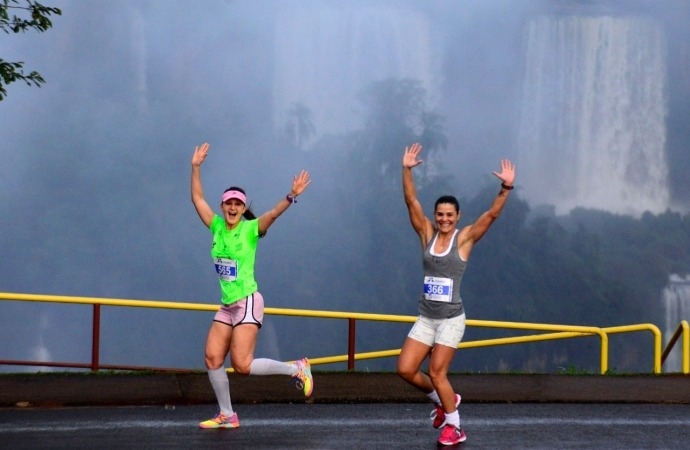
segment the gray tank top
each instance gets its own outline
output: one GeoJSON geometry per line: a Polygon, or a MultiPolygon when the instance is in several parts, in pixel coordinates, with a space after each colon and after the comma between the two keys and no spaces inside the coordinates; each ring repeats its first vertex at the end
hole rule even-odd
{"type": "Polygon", "coordinates": [[[423,253],[424,285],[424,290],[419,303],[419,314],[432,319],[443,319],[456,317],[464,313],[463,303],[460,294],[460,286],[467,263],[460,258],[457,248],[457,241],[460,231],[456,229],[450,245],[443,254],[434,254],[433,250],[438,234],[437,230],[429,242],[423,253]]]}

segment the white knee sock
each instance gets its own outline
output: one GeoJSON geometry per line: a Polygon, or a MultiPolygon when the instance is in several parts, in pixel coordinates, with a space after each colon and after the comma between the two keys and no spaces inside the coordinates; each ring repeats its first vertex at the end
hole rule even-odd
{"type": "Polygon", "coordinates": [[[440,399],[436,391],[437,390],[435,390],[430,393],[426,394],[429,399],[437,405],[440,405],[441,403],[440,399]]]}
{"type": "Polygon", "coordinates": [[[216,396],[221,413],[225,415],[232,415],[233,411],[231,401],[229,382],[228,376],[225,367],[221,366],[220,368],[212,370],[211,369],[207,370],[208,376],[216,396]]]}
{"type": "Polygon", "coordinates": [[[250,375],[293,375],[297,372],[296,365],[265,358],[253,359],[250,368],[250,375]]]}
{"type": "Polygon", "coordinates": [[[446,424],[453,425],[459,428],[460,426],[460,420],[459,413],[457,410],[451,413],[446,413],[446,424]]]}

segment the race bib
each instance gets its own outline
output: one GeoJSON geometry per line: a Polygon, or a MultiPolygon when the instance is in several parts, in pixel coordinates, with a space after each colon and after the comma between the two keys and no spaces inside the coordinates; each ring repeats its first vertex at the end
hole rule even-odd
{"type": "Polygon", "coordinates": [[[424,279],[424,296],[426,300],[444,302],[451,302],[452,296],[452,289],[453,283],[452,279],[426,276],[424,279]]]}
{"type": "Polygon", "coordinates": [[[223,258],[214,258],[214,262],[216,270],[219,276],[220,280],[229,282],[237,280],[237,261],[235,260],[223,258]]]}

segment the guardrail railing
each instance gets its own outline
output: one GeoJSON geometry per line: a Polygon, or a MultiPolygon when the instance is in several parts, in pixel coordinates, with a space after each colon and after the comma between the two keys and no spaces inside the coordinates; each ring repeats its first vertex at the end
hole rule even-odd
{"type": "Polygon", "coordinates": [[[672,350],[678,339],[682,337],[682,349],[681,347],[682,355],[681,361],[682,367],[682,372],[686,374],[690,373],[690,327],[687,320],[682,320],[667,344],[660,359],[660,364],[663,364],[672,350]]]}
{"type": "MultiPolygon", "coordinates": [[[[605,374],[608,370],[608,334],[647,331],[652,332],[654,339],[653,373],[660,373],[662,365],[678,339],[682,336],[683,348],[682,365],[684,374],[690,373],[690,333],[687,321],[682,321],[673,337],[661,353],[661,332],[654,324],[639,324],[604,328],[580,326],[479,320],[467,319],[466,326],[471,327],[540,331],[538,334],[460,342],[458,348],[463,349],[583,337],[598,337],[600,341],[600,373],[605,374]]],[[[150,370],[183,371],[191,369],[161,368],[104,364],[100,362],[100,311],[102,306],[152,308],[203,311],[217,311],[218,304],[204,304],[143,300],[9,293],[0,292],[0,300],[13,301],[62,303],[92,305],[93,310],[92,329],[92,354],[90,363],[5,360],[0,359],[0,364],[31,366],[75,368],[85,368],[93,371],[104,370],[150,370]]],[[[266,307],[265,314],[276,315],[348,320],[347,354],[321,357],[310,357],[310,362],[314,365],[347,362],[348,370],[355,370],[355,361],[369,359],[396,356],[400,353],[400,349],[395,349],[361,353],[356,352],[355,344],[357,320],[413,323],[416,316],[377,314],[350,312],[272,308],[266,307]]]]}

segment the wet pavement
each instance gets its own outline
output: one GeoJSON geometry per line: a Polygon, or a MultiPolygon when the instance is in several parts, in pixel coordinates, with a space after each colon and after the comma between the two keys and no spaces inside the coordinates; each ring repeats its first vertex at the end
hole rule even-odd
{"type": "MultiPolygon", "coordinates": [[[[185,449],[208,448],[259,449],[435,449],[439,432],[432,428],[428,416],[431,409],[428,403],[315,404],[236,404],[241,424],[238,429],[200,430],[197,424],[216,413],[212,405],[25,408],[0,408],[0,449],[127,449],[185,449]]],[[[464,444],[443,448],[486,449],[570,449],[595,448],[618,449],[684,449],[690,447],[690,406],[679,404],[614,404],[610,403],[566,404],[559,403],[489,404],[461,404],[460,413],[468,439],[464,444]]]]}

